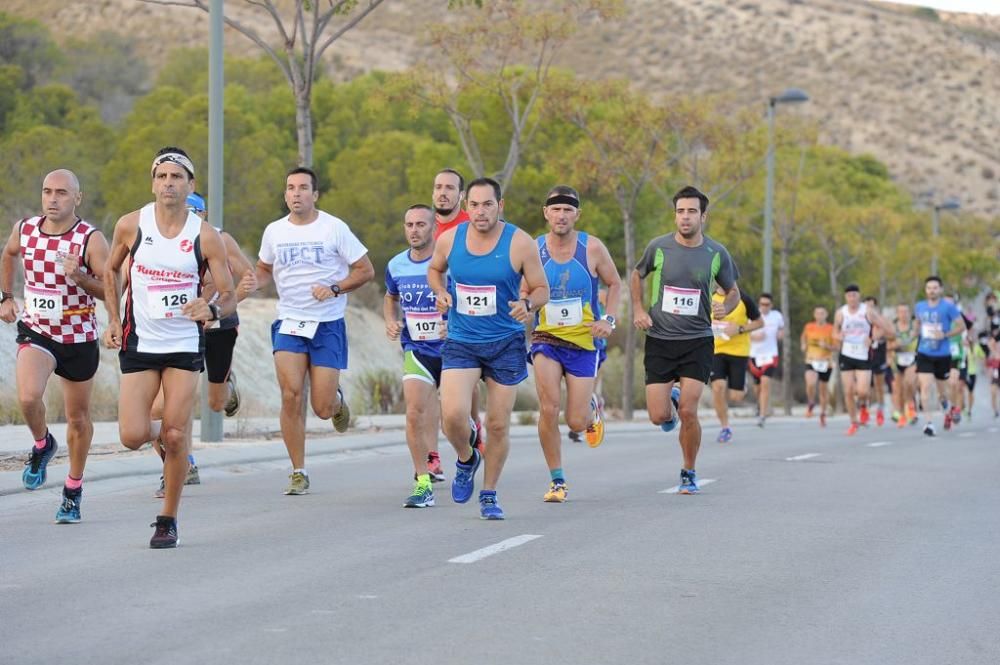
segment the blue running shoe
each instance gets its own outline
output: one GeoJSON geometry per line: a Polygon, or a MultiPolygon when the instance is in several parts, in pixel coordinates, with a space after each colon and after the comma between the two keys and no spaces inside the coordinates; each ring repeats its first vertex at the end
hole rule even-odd
{"type": "Polygon", "coordinates": [[[678,421],[678,414],[680,394],[680,388],[675,384],[672,388],[670,398],[673,405],[673,418],[670,420],[660,424],[661,431],[669,432],[676,428],[678,421]]]}
{"type": "Polygon", "coordinates": [[[697,484],[697,480],[695,471],[691,470],[682,469],[680,473],[681,482],[678,490],[678,494],[697,494],[700,490],[697,484]]]}
{"type": "Polygon", "coordinates": [[[55,524],[75,524],[81,522],[81,514],[80,510],[82,497],[82,489],[71,494],[68,493],[64,487],[62,496],[63,500],[61,505],[57,511],[55,519],[55,524]]]}
{"type": "Polygon", "coordinates": [[[493,490],[482,490],[479,495],[479,499],[481,511],[481,519],[488,520],[504,520],[505,516],[503,511],[497,500],[496,492],[493,490]]]}
{"type": "Polygon", "coordinates": [[[471,464],[464,464],[460,462],[456,462],[456,470],[451,489],[453,500],[458,503],[465,503],[469,501],[474,491],[474,476],[482,461],[482,457],[478,450],[473,447],[473,459],[471,464]]]}
{"type": "Polygon", "coordinates": [[[723,443],[727,443],[731,441],[733,436],[732,428],[726,427],[721,430],[716,442],[723,443]]]}
{"type": "Polygon", "coordinates": [[[58,449],[58,444],[49,431],[46,435],[47,442],[45,448],[40,450],[33,446],[29,458],[26,462],[22,477],[24,487],[28,490],[35,490],[43,486],[47,479],[47,465],[58,449]]]}

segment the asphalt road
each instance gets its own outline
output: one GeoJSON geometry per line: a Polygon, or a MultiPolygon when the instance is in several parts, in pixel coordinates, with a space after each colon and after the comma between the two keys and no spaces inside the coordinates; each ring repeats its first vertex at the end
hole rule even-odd
{"type": "Polygon", "coordinates": [[[408,511],[400,507],[410,488],[407,453],[402,445],[311,460],[312,494],[301,497],[282,496],[287,471],[281,462],[203,470],[203,484],[184,493],[178,550],[152,551],[147,546],[157,506],[150,477],[102,481],[86,486],[82,525],[53,526],[58,487],[0,499],[0,664],[279,663],[631,664],[706,663],[717,665],[1000,664],[1000,435],[997,422],[981,412],[977,420],[929,440],[915,428],[873,427],[848,440],[843,416],[822,431],[814,421],[773,419],[764,431],[740,422],[733,444],[714,444],[715,428],[707,429],[698,471],[704,485],[701,496],[674,495],[680,461],[676,435],[654,429],[616,433],[612,424],[603,447],[564,444],[571,501],[558,506],[540,501],[549,479],[536,440],[517,438],[499,490],[507,521],[481,522],[477,504],[453,505],[447,485],[438,485],[436,508],[408,511]]]}

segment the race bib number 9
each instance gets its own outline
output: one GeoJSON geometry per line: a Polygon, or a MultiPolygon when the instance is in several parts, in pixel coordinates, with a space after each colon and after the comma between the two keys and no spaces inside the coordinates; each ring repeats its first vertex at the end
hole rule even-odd
{"type": "Polygon", "coordinates": [[[443,319],[439,312],[406,312],[405,319],[410,338],[414,341],[431,341],[440,339],[441,324],[443,319]]]}
{"type": "Polygon", "coordinates": [[[547,324],[561,327],[577,325],[583,322],[583,317],[582,302],[580,298],[572,298],[568,299],[563,299],[551,300],[545,306],[545,319],[547,324]]]}
{"type": "Polygon", "coordinates": [[[675,287],[666,284],[663,288],[662,301],[661,307],[663,311],[668,313],[683,316],[696,316],[700,314],[700,303],[701,291],[698,289],[691,289],[675,287]]]}
{"type": "Polygon", "coordinates": [[[25,308],[29,315],[35,319],[54,320],[61,320],[63,315],[63,302],[61,292],[57,289],[49,289],[26,285],[24,291],[25,308]]]}
{"type": "Polygon", "coordinates": [[[194,300],[196,296],[196,285],[192,282],[184,283],[156,284],[147,287],[148,299],[148,305],[150,312],[150,317],[154,319],[166,319],[183,317],[181,311],[184,305],[194,300]]]}
{"type": "Polygon", "coordinates": [[[455,304],[456,311],[466,316],[488,316],[497,314],[496,287],[492,285],[484,286],[475,286],[456,283],[456,292],[457,300],[455,304]]]}
{"type": "Polygon", "coordinates": [[[318,328],[319,322],[315,321],[304,321],[292,319],[283,319],[279,327],[279,333],[309,339],[313,338],[318,328]]]}

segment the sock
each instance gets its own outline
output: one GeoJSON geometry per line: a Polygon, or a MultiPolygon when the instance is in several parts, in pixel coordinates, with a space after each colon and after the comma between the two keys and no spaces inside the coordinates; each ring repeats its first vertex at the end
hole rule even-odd
{"type": "Polygon", "coordinates": [[[474,462],[476,453],[474,448],[472,453],[468,460],[462,461],[460,458],[459,462],[462,466],[467,467],[471,467],[474,462]]]}
{"type": "Polygon", "coordinates": [[[551,469],[550,472],[551,480],[555,482],[564,483],[563,469],[560,467],[555,469],[551,469]]]}
{"type": "Polygon", "coordinates": [[[65,483],[65,489],[74,492],[79,491],[82,487],[82,478],[74,478],[68,474],[65,483]]]}
{"type": "Polygon", "coordinates": [[[419,485],[431,485],[430,475],[426,473],[422,474],[416,475],[416,480],[419,485]]]}
{"type": "Polygon", "coordinates": [[[195,459],[193,455],[189,454],[188,457],[188,461],[191,466],[196,466],[195,459]]]}
{"type": "Polygon", "coordinates": [[[440,459],[439,453],[435,451],[432,451],[428,453],[427,461],[430,462],[440,459]]]}
{"type": "Polygon", "coordinates": [[[308,473],[307,473],[306,469],[302,468],[298,469],[293,469],[293,472],[298,473],[300,473],[308,477],[308,473]]]}
{"type": "Polygon", "coordinates": [[[35,448],[42,450],[46,448],[48,440],[48,430],[46,430],[46,434],[40,439],[34,441],[35,448]]]}

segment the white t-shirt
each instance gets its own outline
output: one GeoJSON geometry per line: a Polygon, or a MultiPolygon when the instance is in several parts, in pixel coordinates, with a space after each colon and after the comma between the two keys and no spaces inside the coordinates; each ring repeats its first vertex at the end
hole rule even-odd
{"type": "Polygon", "coordinates": [[[271,265],[278,294],[278,318],[321,322],[337,320],[344,317],[347,301],[346,295],[321,301],[316,300],[311,293],[314,285],[328,286],[348,276],[350,265],[364,257],[369,252],[342,220],[319,210],[317,219],[307,225],[292,224],[287,216],[269,224],[263,233],[259,258],[263,263],[271,265]]]}
{"type": "Polygon", "coordinates": [[[777,335],[779,330],[784,328],[784,321],[782,313],[773,309],[766,314],[761,314],[764,321],[764,327],[755,332],[762,332],[764,335],[763,339],[758,341],[751,338],[751,346],[750,353],[751,357],[775,357],[779,355],[777,335]]]}

